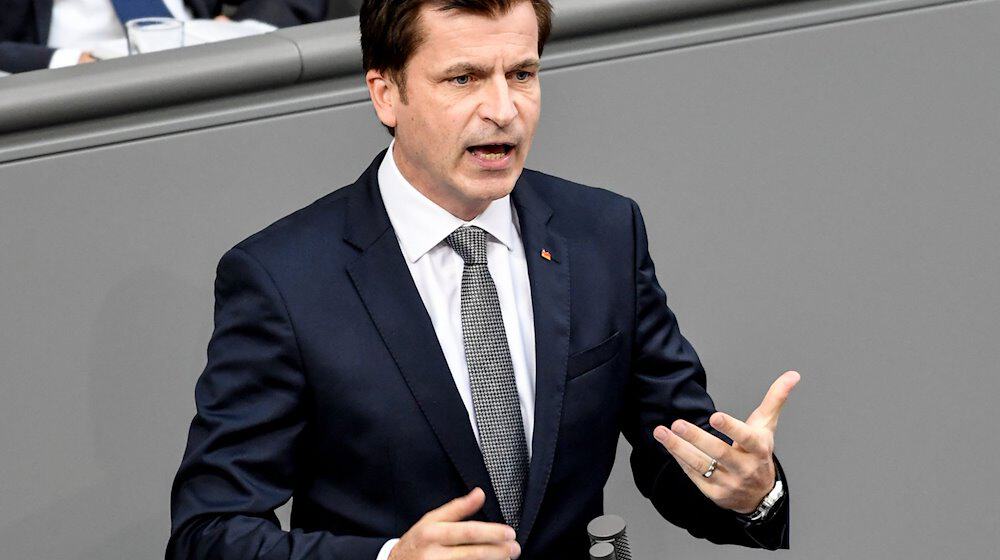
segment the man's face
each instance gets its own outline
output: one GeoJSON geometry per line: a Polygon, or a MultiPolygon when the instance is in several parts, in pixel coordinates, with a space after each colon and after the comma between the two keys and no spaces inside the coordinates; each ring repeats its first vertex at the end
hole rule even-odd
{"type": "Polygon", "coordinates": [[[471,219],[492,201],[510,193],[523,168],[539,118],[541,97],[538,79],[538,24],[530,1],[517,4],[508,14],[495,18],[423,7],[419,23],[424,40],[412,55],[406,67],[406,104],[402,103],[397,86],[388,82],[380,89],[373,84],[373,73],[369,71],[369,84],[379,117],[384,124],[395,127],[395,147],[393,155],[403,175],[426,196],[459,218],[471,219]]]}

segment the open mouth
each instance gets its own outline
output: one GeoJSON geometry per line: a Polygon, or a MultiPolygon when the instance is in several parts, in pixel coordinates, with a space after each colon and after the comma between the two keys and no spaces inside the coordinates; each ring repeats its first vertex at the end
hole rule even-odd
{"type": "Polygon", "coordinates": [[[471,146],[467,149],[471,154],[479,158],[489,161],[497,161],[502,159],[510,153],[514,148],[513,144],[504,143],[500,144],[494,144],[471,146]]]}

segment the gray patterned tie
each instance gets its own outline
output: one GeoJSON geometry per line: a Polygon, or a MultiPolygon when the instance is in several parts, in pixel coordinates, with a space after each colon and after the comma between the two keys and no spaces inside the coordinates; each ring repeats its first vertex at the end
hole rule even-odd
{"type": "Polygon", "coordinates": [[[461,289],[461,317],[466,359],[470,377],[474,414],[479,433],[481,451],[505,521],[517,531],[522,506],[524,485],[527,473],[527,446],[509,347],[504,328],[498,296],[487,266],[485,231],[475,226],[462,226],[447,236],[447,242],[464,261],[461,289]]]}

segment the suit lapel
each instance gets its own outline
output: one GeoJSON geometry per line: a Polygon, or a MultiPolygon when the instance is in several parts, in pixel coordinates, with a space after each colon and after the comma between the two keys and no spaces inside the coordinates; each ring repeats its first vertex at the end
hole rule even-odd
{"type": "Polygon", "coordinates": [[[556,232],[550,222],[553,210],[538,196],[523,172],[512,193],[518,216],[527,263],[534,321],[536,374],[535,387],[535,412],[532,451],[525,497],[517,538],[521,546],[525,544],[539,510],[552,466],[557,440],[564,395],[570,326],[570,256],[566,239],[556,232]]]}
{"type": "MultiPolygon", "coordinates": [[[[361,251],[360,257],[348,266],[348,272],[363,302],[420,408],[468,489],[479,486],[487,493],[483,511],[489,521],[503,522],[502,514],[464,405],[452,378],[429,317],[410,274],[383,205],[377,182],[377,170],[384,156],[383,150],[361,177],[348,201],[345,239],[361,251]]],[[[553,211],[538,195],[522,173],[512,193],[527,261],[534,321],[536,374],[535,411],[532,453],[517,540],[524,546],[539,510],[553,463],[563,402],[570,328],[570,257],[567,241],[549,224],[553,211]],[[549,259],[542,257],[543,249],[549,255],[549,259]]]]}
{"type": "Polygon", "coordinates": [[[374,161],[355,186],[355,191],[348,200],[345,239],[361,251],[361,255],[347,267],[348,272],[356,289],[419,407],[469,490],[478,486],[487,494],[483,512],[489,521],[503,522],[502,514],[464,405],[453,379],[430,320],[405,261],[383,205],[377,182],[377,170],[384,156],[384,150],[374,161]]]}

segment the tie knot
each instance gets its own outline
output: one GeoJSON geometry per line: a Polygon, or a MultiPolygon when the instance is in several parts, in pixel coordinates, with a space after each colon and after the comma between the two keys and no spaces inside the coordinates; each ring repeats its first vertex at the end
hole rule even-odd
{"type": "Polygon", "coordinates": [[[454,231],[445,239],[450,247],[462,258],[466,265],[481,264],[486,264],[487,260],[486,253],[486,248],[485,231],[475,226],[461,226],[454,231]]]}

